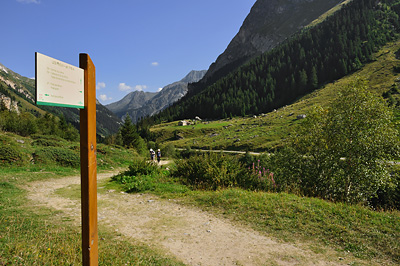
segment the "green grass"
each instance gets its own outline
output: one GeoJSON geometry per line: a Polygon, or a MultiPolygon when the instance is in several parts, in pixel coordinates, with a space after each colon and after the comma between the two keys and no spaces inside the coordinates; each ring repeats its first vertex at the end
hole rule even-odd
{"type": "MultiPolygon", "coordinates": [[[[18,165],[22,167],[35,167],[40,168],[44,166],[56,169],[60,166],[67,166],[79,170],[80,163],[79,154],[80,146],[79,142],[72,142],[53,136],[35,135],[31,137],[24,137],[11,133],[0,132],[0,168],[6,168],[13,165],[18,165]]],[[[136,151],[130,149],[126,149],[120,146],[111,146],[99,143],[97,146],[97,165],[100,170],[111,170],[115,168],[122,168],[127,167],[134,158],[139,157],[136,151]]]]}
{"type": "MultiPolygon", "coordinates": [[[[316,252],[326,252],[326,248],[335,250],[340,254],[345,254],[356,258],[354,261],[363,265],[397,265],[400,261],[400,211],[375,211],[363,206],[334,203],[315,198],[300,197],[292,194],[280,193],[255,192],[238,189],[230,189],[215,191],[193,191],[188,188],[182,189],[182,185],[173,180],[161,182],[164,178],[152,177],[153,185],[156,189],[150,189],[136,192],[154,194],[167,199],[174,199],[181,204],[198,207],[204,210],[229,219],[239,224],[249,226],[258,231],[274,237],[280,240],[292,243],[305,244],[312,250],[316,252]],[[164,189],[159,183],[170,183],[164,189]]],[[[118,188],[124,189],[123,185],[118,188]]]]}
{"type": "Polygon", "coordinates": [[[365,66],[360,70],[333,83],[327,84],[322,88],[315,91],[299,99],[295,102],[287,106],[280,108],[275,111],[263,115],[257,114],[257,119],[252,116],[248,117],[239,117],[223,120],[198,122],[194,125],[186,126],[178,126],[178,121],[153,126],[150,130],[156,135],[157,142],[165,145],[172,144],[177,148],[183,148],[190,147],[196,149],[219,149],[248,151],[271,152],[280,147],[291,134],[295,134],[296,126],[300,121],[296,116],[310,113],[315,105],[326,106],[335,99],[340,88],[345,87],[354,80],[361,77],[369,81],[369,85],[370,89],[380,95],[390,90],[391,86],[398,83],[400,76],[393,68],[399,64],[400,60],[396,59],[395,54],[400,47],[400,40],[396,42],[388,44],[375,54],[375,60],[365,66]],[[177,139],[176,135],[183,137],[183,139],[177,139]]]}
{"type": "MultiPolygon", "coordinates": [[[[365,265],[374,264],[398,265],[400,261],[400,213],[396,211],[374,211],[362,206],[354,206],[323,201],[319,199],[300,197],[283,193],[278,194],[253,192],[237,189],[221,190],[216,192],[192,191],[167,175],[155,175],[144,179],[143,192],[153,193],[162,197],[179,199],[182,204],[194,205],[271,235],[283,241],[308,243],[313,250],[320,250],[327,246],[343,252],[348,252],[361,260],[365,265]]],[[[16,166],[10,166],[10,162],[0,162],[0,265],[81,265],[80,230],[70,222],[70,217],[46,208],[30,205],[26,198],[26,192],[19,187],[33,181],[79,174],[79,169],[62,167],[48,160],[42,163],[32,161],[34,151],[47,145],[61,147],[75,152],[79,151],[79,143],[72,143],[61,140],[45,140],[39,141],[7,133],[0,132],[0,146],[5,147],[12,146],[16,166]]],[[[198,123],[192,126],[178,127],[176,122],[154,126],[151,130],[157,135],[157,141],[164,145],[171,144],[179,148],[231,149],[236,150],[269,151],[281,146],[284,141],[290,134],[294,134],[298,115],[307,113],[316,105],[325,106],[336,97],[338,88],[345,86],[358,76],[364,77],[369,80],[370,88],[378,94],[388,91],[400,76],[392,70],[400,63],[393,53],[400,48],[400,41],[386,46],[376,54],[376,60],[365,66],[362,70],[314,92],[300,99],[293,104],[256,118],[249,117],[198,123]],[[185,139],[177,140],[175,135],[181,135],[185,139]]],[[[100,265],[124,265],[129,261],[131,265],[183,265],[141,244],[129,242],[105,228],[99,228],[99,242],[100,265]]],[[[137,154],[131,150],[99,144],[97,148],[98,170],[108,170],[127,166],[137,154]]],[[[72,187],[72,192],[58,191],[64,196],[75,198],[79,196],[79,186],[72,187]]],[[[105,188],[116,187],[116,184],[110,183],[105,188]]],[[[9,150],[3,149],[4,155],[9,150]]]]}
{"type": "Polygon", "coordinates": [[[310,249],[318,253],[333,250],[361,265],[396,265],[400,263],[400,211],[390,211],[374,210],[367,206],[331,202],[316,198],[303,197],[285,193],[272,193],[246,190],[237,188],[221,189],[216,191],[194,190],[181,184],[181,180],[164,172],[156,174],[133,176],[121,175],[105,186],[135,193],[151,193],[166,199],[174,199],[178,203],[190,206],[195,206],[204,210],[229,219],[238,224],[249,226],[258,231],[283,241],[305,245],[310,249]],[[130,190],[131,182],[135,184],[140,183],[136,190],[130,190]]]}
{"type": "MultiPolygon", "coordinates": [[[[0,183],[0,265],[81,265],[81,233],[79,228],[71,224],[70,218],[65,216],[61,213],[48,209],[29,206],[26,202],[26,192],[18,188],[17,183],[22,185],[25,181],[18,180],[1,181],[0,183]]],[[[99,265],[125,265],[130,262],[130,265],[184,265],[141,244],[129,242],[105,228],[101,227],[99,231],[99,265]]],[[[36,177],[32,179],[41,179],[45,177],[36,177]]]]}
{"type": "Polygon", "coordinates": [[[294,195],[282,193],[260,193],[233,189],[220,191],[215,193],[205,192],[193,193],[190,202],[239,222],[247,224],[259,231],[265,232],[278,238],[290,242],[303,241],[324,246],[328,246],[351,253],[356,257],[366,260],[372,259],[393,264],[400,263],[400,211],[386,212],[374,211],[362,206],[354,206],[346,204],[339,204],[313,198],[299,197],[294,195]]]}
{"type": "MultiPolygon", "coordinates": [[[[38,142],[32,146],[33,139],[25,138],[12,134],[0,133],[0,145],[7,145],[11,142],[23,155],[21,161],[13,165],[5,164],[0,164],[0,265],[81,265],[81,235],[80,228],[73,224],[71,218],[58,211],[35,205],[27,199],[27,192],[21,188],[30,182],[52,178],[61,178],[66,176],[79,175],[81,171],[76,167],[63,167],[48,160],[44,162],[33,164],[29,159],[37,147],[38,142]],[[23,142],[16,142],[23,139],[23,142]]],[[[99,265],[183,265],[182,263],[140,243],[129,240],[105,227],[99,227],[99,265]]],[[[131,150],[99,144],[98,149],[98,167],[99,171],[126,167],[138,155],[131,150]]],[[[65,149],[75,151],[80,144],[61,141],[65,149]]],[[[69,196],[76,197],[80,195],[80,187],[76,186],[77,193],[69,196]]]]}

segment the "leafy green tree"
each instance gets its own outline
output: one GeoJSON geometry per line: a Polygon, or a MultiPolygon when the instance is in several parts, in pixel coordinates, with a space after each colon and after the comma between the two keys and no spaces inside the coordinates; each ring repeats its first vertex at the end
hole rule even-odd
{"type": "Polygon", "coordinates": [[[377,191],[390,182],[390,176],[385,165],[387,160],[399,157],[399,134],[393,123],[393,113],[382,98],[369,92],[366,84],[363,80],[358,80],[346,88],[342,89],[338,97],[328,109],[316,108],[313,114],[309,115],[300,128],[297,135],[286,149],[278,153],[273,160],[276,166],[277,180],[284,190],[296,191],[309,196],[316,196],[332,200],[355,203],[360,202],[366,202],[376,195],[377,191]]]}

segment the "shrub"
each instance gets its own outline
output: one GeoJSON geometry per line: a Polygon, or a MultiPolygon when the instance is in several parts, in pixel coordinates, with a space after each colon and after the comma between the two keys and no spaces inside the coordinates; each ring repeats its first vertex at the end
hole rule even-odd
{"type": "Polygon", "coordinates": [[[187,159],[193,156],[195,156],[201,154],[201,152],[194,150],[192,150],[190,146],[187,146],[186,148],[177,152],[176,155],[178,158],[187,159]]]}
{"type": "Polygon", "coordinates": [[[34,140],[31,145],[34,146],[43,146],[47,147],[49,146],[56,147],[60,147],[63,145],[59,142],[54,140],[48,139],[36,139],[38,140],[34,140]]]}
{"type": "Polygon", "coordinates": [[[31,136],[31,138],[36,140],[39,139],[55,141],[60,142],[64,141],[64,139],[58,136],[54,135],[45,135],[39,134],[35,134],[31,136]]]}
{"type": "Polygon", "coordinates": [[[58,147],[54,147],[48,146],[50,147],[43,148],[39,148],[34,152],[33,156],[35,163],[39,163],[50,164],[55,163],[62,166],[71,167],[79,167],[80,163],[80,156],[75,152],[71,150],[64,148],[58,147]]]}
{"type": "Polygon", "coordinates": [[[131,164],[128,169],[128,170],[122,173],[125,175],[130,176],[145,175],[149,175],[161,172],[158,166],[155,162],[144,160],[146,159],[140,160],[142,159],[135,159],[131,164]]]}
{"type": "Polygon", "coordinates": [[[118,175],[112,177],[112,181],[119,183],[124,185],[124,190],[130,193],[134,192],[157,191],[167,191],[170,193],[183,193],[187,191],[187,188],[177,183],[175,179],[169,177],[169,172],[166,170],[162,171],[155,162],[148,161],[144,160],[137,159],[132,162],[127,171],[123,172],[118,175]]]}
{"type": "Polygon", "coordinates": [[[390,177],[384,162],[399,157],[399,135],[393,124],[393,114],[383,99],[367,91],[366,85],[361,79],[342,90],[340,95],[331,105],[329,109],[320,108],[308,116],[297,131],[298,135],[293,138],[286,149],[276,153],[273,160],[274,172],[278,173],[276,180],[284,189],[293,192],[299,191],[303,195],[319,197],[332,200],[353,203],[366,203],[390,182],[390,177]]]}
{"type": "Polygon", "coordinates": [[[3,144],[3,142],[0,146],[0,165],[8,165],[18,163],[22,163],[23,159],[23,155],[19,148],[9,144],[3,144]]]}
{"type": "Polygon", "coordinates": [[[248,172],[246,176],[246,180],[244,180],[243,184],[238,184],[241,186],[240,187],[248,189],[264,191],[275,191],[276,189],[276,183],[274,179],[274,173],[269,170],[268,168],[262,167],[261,163],[261,160],[257,160],[257,164],[253,162],[251,166],[249,167],[248,168],[248,172]]]}
{"type": "Polygon", "coordinates": [[[245,174],[246,170],[236,157],[225,155],[221,153],[206,153],[200,155],[192,156],[188,159],[178,161],[175,169],[173,170],[172,175],[181,179],[183,183],[184,183],[198,189],[207,189],[216,190],[222,188],[233,187],[238,185],[238,183],[243,183],[245,179],[241,176],[245,174]]]}
{"type": "Polygon", "coordinates": [[[125,188],[127,192],[131,193],[133,192],[137,192],[152,191],[155,187],[156,182],[154,178],[151,176],[145,175],[141,175],[139,176],[123,176],[123,179],[126,179],[125,184],[126,184],[125,188]]]}
{"type": "Polygon", "coordinates": [[[175,146],[172,144],[167,144],[166,146],[161,149],[162,154],[165,158],[166,157],[174,158],[176,154],[175,151],[175,146]]]}
{"type": "Polygon", "coordinates": [[[390,174],[390,182],[386,183],[378,189],[376,196],[370,199],[370,204],[373,208],[378,209],[400,209],[400,166],[396,164],[388,167],[390,174]]]}

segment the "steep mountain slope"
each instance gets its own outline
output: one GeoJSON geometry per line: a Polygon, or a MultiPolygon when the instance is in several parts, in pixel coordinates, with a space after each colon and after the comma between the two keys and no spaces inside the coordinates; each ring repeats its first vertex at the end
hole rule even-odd
{"type": "Polygon", "coordinates": [[[151,119],[156,122],[189,118],[197,116],[204,118],[222,118],[234,116],[264,113],[291,103],[300,97],[311,92],[327,83],[341,78],[359,69],[365,64],[373,60],[372,54],[387,42],[399,39],[400,27],[399,17],[400,13],[400,0],[391,1],[387,0],[378,1],[372,0],[353,0],[336,12],[314,27],[310,27],[295,35],[270,51],[259,56],[233,71],[197,94],[185,96],[179,103],[169,108],[151,119]]]}
{"type": "Polygon", "coordinates": [[[158,93],[152,93],[140,91],[131,92],[119,101],[105,106],[108,108],[118,116],[124,119],[128,113],[134,123],[136,123],[140,118],[154,115],[155,114],[169,106],[184,96],[187,92],[188,83],[199,81],[204,75],[206,71],[192,71],[181,80],[166,86],[158,93]]]}
{"type": "MultiPolygon", "coordinates": [[[[35,80],[27,78],[20,75],[0,64],[0,96],[1,102],[5,102],[17,107],[18,111],[26,111],[38,116],[39,115],[43,115],[48,112],[58,116],[61,115],[65,116],[66,121],[72,124],[79,129],[79,110],[74,108],[66,108],[46,106],[36,106],[34,102],[35,98],[35,80]]],[[[122,121],[97,101],[97,110],[96,114],[97,134],[103,136],[116,133],[122,121]]]]}
{"type": "Polygon", "coordinates": [[[272,49],[285,40],[309,24],[323,14],[344,0],[258,0],[254,5],[237,34],[232,40],[226,49],[210,67],[205,76],[197,86],[189,87],[189,94],[193,88],[194,93],[204,88],[204,85],[209,85],[250,59],[272,49]]]}

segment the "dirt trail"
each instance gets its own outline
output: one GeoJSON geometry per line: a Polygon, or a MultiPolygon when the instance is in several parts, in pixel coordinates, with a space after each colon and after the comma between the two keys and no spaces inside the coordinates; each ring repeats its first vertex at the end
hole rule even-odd
{"type": "MultiPolygon", "coordinates": [[[[272,265],[343,265],[336,259],[332,261],[320,254],[316,254],[300,246],[280,242],[245,227],[240,226],[197,209],[183,206],[172,201],[145,194],[129,194],[110,191],[98,195],[98,224],[109,226],[119,233],[127,237],[164,251],[183,261],[187,265],[272,265]]],[[[25,187],[29,192],[29,198],[35,204],[53,208],[61,211],[72,218],[78,226],[80,222],[80,201],[63,198],[53,193],[58,189],[80,183],[80,177],[70,177],[30,183],[25,187]]],[[[98,180],[109,178],[114,174],[98,174],[98,180]]]]}

